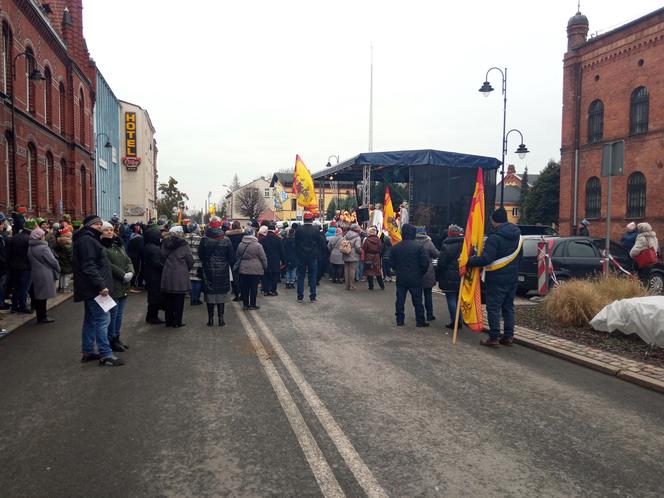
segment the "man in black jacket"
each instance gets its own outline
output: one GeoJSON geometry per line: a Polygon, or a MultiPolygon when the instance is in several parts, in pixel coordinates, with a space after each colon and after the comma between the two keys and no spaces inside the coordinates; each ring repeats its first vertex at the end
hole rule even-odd
{"type": "Polygon", "coordinates": [[[298,261],[297,278],[297,301],[302,303],[304,295],[304,282],[305,274],[308,273],[309,292],[310,302],[316,302],[317,298],[316,290],[317,278],[318,260],[320,248],[320,242],[317,228],[312,225],[314,215],[308,212],[304,216],[304,225],[295,231],[295,244],[298,261]]]}
{"type": "Polygon", "coordinates": [[[415,241],[416,235],[416,227],[407,223],[401,226],[402,240],[392,247],[390,258],[391,264],[396,273],[396,316],[397,326],[403,326],[405,318],[404,306],[407,293],[410,292],[413,305],[415,309],[417,327],[428,327],[429,323],[425,321],[424,307],[422,301],[422,280],[429,267],[429,260],[422,246],[415,241]]]}
{"type": "Polygon", "coordinates": [[[97,215],[90,215],[84,219],[83,226],[73,235],[73,255],[72,264],[74,279],[74,301],[79,302],[84,301],[84,316],[82,334],[82,353],[81,362],[86,363],[98,359],[101,366],[118,366],[123,365],[124,361],[113,356],[107,334],[110,321],[110,313],[103,310],[95,300],[99,296],[107,297],[112,289],[113,282],[111,267],[105,249],[100,242],[100,238],[103,221],[97,215]],[[95,342],[99,352],[95,354],[95,342]]]}
{"type": "Polygon", "coordinates": [[[514,302],[518,281],[518,273],[521,254],[521,234],[519,229],[516,225],[507,222],[507,214],[504,208],[499,208],[492,214],[492,223],[493,229],[489,234],[481,256],[474,256],[469,259],[467,267],[485,267],[486,273],[485,284],[486,305],[490,329],[490,338],[480,341],[483,346],[496,347],[500,344],[511,346],[513,342],[515,319],[514,302]],[[500,322],[501,310],[504,323],[504,336],[500,336],[500,322]]]}
{"type": "Polygon", "coordinates": [[[268,223],[268,233],[260,242],[264,249],[268,263],[267,269],[265,273],[265,281],[266,287],[264,290],[266,296],[278,296],[277,288],[280,274],[281,263],[285,261],[285,256],[283,242],[281,238],[275,232],[276,228],[274,222],[268,223]]]}
{"type": "Polygon", "coordinates": [[[463,229],[457,225],[453,224],[448,227],[448,235],[442,244],[437,266],[436,270],[436,274],[440,289],[445,293],[450,320],[446,327],[450,329],[454,329],[454,323],[458,301],[458,297],[461,280],[458,261],[462,250],[464,240],[463,233],[463,229]]]}
{"type": "Polygon", "coordinates": [[[10,272],[10,284],[12,291],[12,300],[11,313],[23,313],[27,314],[31,313],[27,308],[27,297],[31,282],[31,276],[28,255],[29,239],[31,230],[24,228],[25,224],[25,220],[22,214],[13,213],[13,235],[9,242],[7,262],[10,272]]]}

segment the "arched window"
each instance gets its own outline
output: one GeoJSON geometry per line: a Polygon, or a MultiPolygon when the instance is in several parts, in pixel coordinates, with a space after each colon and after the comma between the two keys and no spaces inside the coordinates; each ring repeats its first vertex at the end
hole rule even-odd
{"type": "Polygon", "coordinates": [[[35,108],[35,82],[30,77],[36,67],[35,62],[34,54],[31,48],[26,48],[25,65],[25,73],[27,94],[26,95],[27,111],[34,115],[36,111],[35,108]]]}
{"type": "Polygon", "coordinates": [[[62,82],[59,85],[59,119],[60,131],[64,136],[65,130],[65,88],[62,82]]]}
{"type": "Polygon", "coordinates": [[[602,100],[595,100],[590,104],[588,114],[588,143],[593,143],[602,141],[603,137],[603,126],[604,110],[602,100]]]}
{"type": "Polygon", "coordinates": [[[601,184],[599,178],[595,177],[591,177],[586,184],[586,218],[599,218],[601,214],[601,184]]]}
{"type": "Polygon", "coordinates": [[[632,219],[641,219],[645,218],[646,202],[646,178],[641,172],[635,172],[628,177],[627,186],[627,210],[626,217],[632,219]]]}
{"type": "Polygon", "coordinates": [[[86,133],[85,110],[85,99],[82,87],[79,94],[79,115],[80,137],[80,141],[81,145],[86,145],[86,133]]]}
{"type": "Polygon", "coordinates": [[[37,186],[38,182],[37,161],[37,153],[35,145],[33,143],[29,143],[27,149],[27,162],[28,184],[28,206],[31,211],[35,210],[38,200],[38,190],[37,186]]]}
{"type": "Polygon", "coordinates": [[[56,212],[55,203],[54,168],[54,161],[52,153],[47,151],[46,156],[46,179],[45,183],[46,197],[46,207],[47,211],[56,212]]]}
{"type": "Polygon", "coordinates": [[[11,68],[13,52],[13,37],[9,26],[7,22],[2,22],[2,92],[9,95],[12,87],[11,74],[11,68]]]}
{"type": "Polygon", "coordinates": [[[630,134],[633,135],[648,132],[649,108],[649,96],[647,88],[642,86],[634,90],[631,96],[630,105],[630,134]]]}
{"type": "Polygon", "coordinates": [[[52,125],[52,76],[50,68],[47,66],[44,72],[45,79],[44,84],[44,98],[45,114],[46,124],[50,126],[52,125]]]}
{"type": "Polygon", "coordinates": [[[81,209],[84,216],[88,216],[87,195],[87,174],[85,166],[81,164],[80,171],[81,198],[81,209]]]}

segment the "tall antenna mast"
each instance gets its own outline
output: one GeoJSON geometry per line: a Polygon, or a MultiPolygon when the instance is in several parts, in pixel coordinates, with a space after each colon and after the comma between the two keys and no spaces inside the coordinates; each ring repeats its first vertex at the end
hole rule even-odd
{"type": "Polygon", "coordinates": [[[373,45],[371,44],[370,48],[371,52],[370,73],[370,97],[369,120],[369,134],[368,151],[371,152],[373,151],[373,45]]]}

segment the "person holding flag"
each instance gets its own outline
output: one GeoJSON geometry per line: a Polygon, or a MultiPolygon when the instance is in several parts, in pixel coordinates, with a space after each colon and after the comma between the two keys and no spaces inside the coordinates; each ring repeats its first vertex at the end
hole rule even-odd
{"type": "Polygon", "coordinates": [[[489,234],[481,254],[471,256],[467,263],[468,268],[484,267],[486,286],[485,290],[487,311],[490,330],[488,339],[482,340],[479,344],[490,347],[496,347],[500,344],[508,346],[513,345],[513,340],[515,321],[514,300],[518,281],[518,272],[522,249],[522,241],[519,227],[507,221],[507,214],[504,208],[496,209],[491,217],[493,229],[489,234]],[[501,311],[504,322],[504,335],[500,335],[500,323],[501,311]]]}

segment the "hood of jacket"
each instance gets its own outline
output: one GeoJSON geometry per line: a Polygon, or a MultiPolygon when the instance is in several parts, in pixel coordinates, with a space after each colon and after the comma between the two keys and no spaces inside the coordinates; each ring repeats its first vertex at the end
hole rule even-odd
{"type": "Polygon", "coordinates": [[[188,245],[186,239],[174,236],[172,236],[164,240],[162,246],[165,250],[170,251],[174,250],[179,247],[188,245]]]}
{"type": "Polygon", "coordinates": [[[346,239],[351,241],[356,238],[360,237],[360,236],[357,232],[350,230],[349,230],[344,237],[346,239]]]}
{"type": "Polygon", "coordinates": [[[642,222],[637,225],[638,234],[639,233],[645,233],[652,232],[652,228],[650,224],[646,222],[642,222]]]}
{"type": "Polygon", "coordinates": [[[151,228],[147,230],[143,233],[144,243],[149,244],[160,245],[161,234],[160,230],[155,228],[151,228]]]}
{"type": "Polygon", "coordinates": [[[252,242],[258,242],[258,241],[257,237],[249,235],[244,235],[246,236],[243,236],[242,242],[248,244],[252,242]]]}
{"type": "Polygon", "coordinates": [[[401,229],[402,239],[405,240],[414,240],[416,237],[416,227],[411,224],[407,223],[403,225],[402,225],[401,229]]]}
{"type": "Polygon", "coordinates": [[[49,244],[44,240],[34,239],[32,239],[28,241],[29,246],[34,246],[45,245],[49,244]]]}
{"type": "Polygon", "coordinates": [[[510,241],[514,241],[520,239],[521,233],[517,225],[510,223],[504,223],[499,226],[493,230],[493,234],[494,233],[505,239],[510,241]]]}
{"type": "Polygon", "coordinates": [[[230,229],[232,230],[227,230],[225,233],[226,236],[238,235],[242,235],[244,234],[244,230],[242,229],[230,229]]]}
{"type": "Polygon", "coordinates": [[[74,242],[80,239],[80,238],[89,236],[97,239],[98,240],[100,239],[101,233],[90,227],[86,227],[76,231],[71,238],[74,242]]]}
{"type": "Polygon", "coordinates": [[[416,240],[419,242],[425,242],[428,240],[430,240],[430,237],[426,234],[422,233],[418,233],[417,235],[416,233],[416,240]]]}

